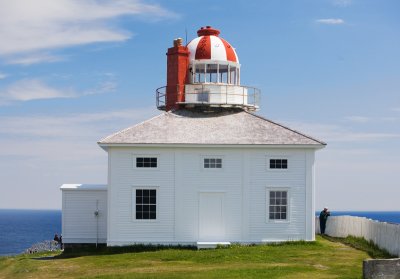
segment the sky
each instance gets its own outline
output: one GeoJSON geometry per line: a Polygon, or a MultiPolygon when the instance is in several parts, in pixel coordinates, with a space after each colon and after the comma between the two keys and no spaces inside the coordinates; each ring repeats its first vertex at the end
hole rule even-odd
{"type": "Polygon", "coordinates": [[[400,0],[287,0],[217,1],[171,0],[167,1],[103,0],[38,0],[34,1],[14,0],[0,0],[0,208],[61,209],[61,192],[58,188],[65,183],[107,183],[107,153],[97,145],[97,141],[112,133],[140,122],[160,113],[155,106],[155,89],[166,84],[166,50],[178,36],[190,40],[196,37],[196,31],[202,26],[209,25],[221,30],[221,36],[234,46],[241,62],[241,84],[261,88],[262,96],[258,114],[320,139],[329,145],[316,153],[316,209],[327,206],[332,210],[400,210],[400,58],[400,0]]]}

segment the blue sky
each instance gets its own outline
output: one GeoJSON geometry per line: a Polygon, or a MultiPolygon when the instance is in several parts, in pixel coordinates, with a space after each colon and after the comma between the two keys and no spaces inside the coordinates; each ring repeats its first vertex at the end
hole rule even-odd
{"type": "Polygon", "coordinates": [[[155,109],[155,89],[166,84],[166,51],[176,37],[193,39],[200,26],[210,25],[221,30],[221,36],[235,47],[242,65],[241,83],[262,89],[261,115],[326,141],[329,145],[317,154],[317,188],[316,207],[328,206],[333,210],[399,210],[400,180],[400,2],[396,0],[328,0],[200,1],[144,1],[70,0],[0,1],[0,208],[61,208],[60,185],[64,183],[107,183],[107,154],[95,143],[102,137],[160,113],[155,109]]]}

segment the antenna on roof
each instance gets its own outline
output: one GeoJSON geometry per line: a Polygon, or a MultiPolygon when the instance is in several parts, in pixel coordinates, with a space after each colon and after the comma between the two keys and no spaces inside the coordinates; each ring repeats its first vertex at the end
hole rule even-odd
{"type": "Polygon", "coordinates": [[[187,45],[188,44],[187,39],[187,29],[185,26],[185,44],[187,45]]]}

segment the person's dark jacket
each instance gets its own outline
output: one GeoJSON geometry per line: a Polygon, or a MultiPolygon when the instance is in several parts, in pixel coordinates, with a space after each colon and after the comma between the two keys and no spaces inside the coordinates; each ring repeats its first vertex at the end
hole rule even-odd
{"type": "Polygon", "coordinates": [[[321,211],[320,215],[319,216],[320,222],[325,223],[326,223],[327,220],[330,215],[330,212],[328,211],[321,211]]]}

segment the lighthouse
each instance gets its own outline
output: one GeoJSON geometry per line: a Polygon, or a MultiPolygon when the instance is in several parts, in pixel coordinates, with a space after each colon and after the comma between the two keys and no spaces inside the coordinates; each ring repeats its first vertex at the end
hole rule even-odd
{"type": "Polygon", "coordinates": [[[186,46],[182,46],[182,38],[174,39],[172,47],[167,50],[167,85],[157,89],[157,108],[161,110],[194,109],[198,111],[207,110],[217,110],[223,108],[229,108],[240,109],[248,111],[255,111],[259,109],[259,102],[260,90],[254,87],[244,86],[240,84],[240,65],[238,56],[233,46],[224,39],[220,37],[220,31],[210,26],[200,28],[197,32],[198,37],[189,42],[186,46]]]}
{"type": "Polygon", "coordinates": [[[130,245],[134,244],[191,245],[201,248],[208,248],[231,243],[257,243],[315,239],[315,152],[325,147],[324,142],[255,114],[259,107],[260,89],[241,85],[241,67],[235,48],[220,36],[220,30],[207,26],[196,31],[198,36],[184,46],[181,39],[175,39],[172,46],[167,51],[167,84],[156,90],[157,108],[162,111],[159,115],[105,137],[98,141],[98,145],[108,154],[108,180],[104,185],[66,184],[62,185],[62,232],[65,247],[102,243],[112,246],[130,245]]]}

